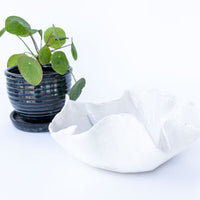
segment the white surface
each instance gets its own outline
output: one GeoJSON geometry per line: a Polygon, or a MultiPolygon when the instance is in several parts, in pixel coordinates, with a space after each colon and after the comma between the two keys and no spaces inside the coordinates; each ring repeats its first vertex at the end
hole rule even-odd
{"type": "Polygon", "coordinates": [[[65,105],[61,112],[56,115],[49,127],[52,136],[59,145],[76,158],[83,162],[95,167],[111,171],[125,173],[134,173],[152,171],[167,161],[180,153],[200,138],[200,111],[199,106],[191,102],[184,102],[177,101],[176,97],[161,92],[157,90],[143,90],[133,89],[130,91],[125,91],[123,96],[113,101],[110,101],[99,104],[76,102],[67,100],[65,105]]]}
{"type": "MultiPolygon", "coordinates": [[[[37,28],[47,28],[53,23],[70,31],[74,38],[79,54],[79,61],[71,64],[78,77],[85,76],[87,80],[87,86],[80,100],[94,102],[105,101],[119,97],[125,89],[133,85],[147,85],[164,89],[181,96],[190,98],[196,101],[200,101],[200,58],[200,2],[196,0],[171,0],[167,1],[153,0],[122,0],[104,0],[100,1],[88,0],[81,0],[65,1],[59,0],[55,2],[34,0],[34,2],[22,0],[15,1],[9,0],[2,2],[0,8],[0,26],[3,27],[3,22],[8,15],[21,15],[37,28]]],[[[27,200],[84,199],[135,199],[140,200],[145,199],[164,199],[199,200],[200,196],[200,140],[188,150],[153,172],[149,173],[133,175],[122,175],[94,169],[84,165],[70,157],[55,143],[48,134],[27,134],[15,129],[9,120],[9,113],[13,110],[7,100],[5,78],[3,73],[8,58],[11,53],[17,53],[26,49],[14,36],[7,35],[0,39],[1,54],[0,65],[0,94],[1,98],[0,111],[0,200],[27,200]]]]}

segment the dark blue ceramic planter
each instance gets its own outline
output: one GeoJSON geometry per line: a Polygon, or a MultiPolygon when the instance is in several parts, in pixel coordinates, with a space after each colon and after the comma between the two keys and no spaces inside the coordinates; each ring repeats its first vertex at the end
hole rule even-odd
{"type": "Polygon", "coordinates": [[[64,106],[66,94],[70,91],[71,85],[71,73],[67,72],[65,75],[61,75],[53,71],[51,65],[43,66],[43,79],[41,83],[37,86],[33,86],[26,82],[20,74],[17,66],[14,66],[6,70],[5,73],[7,80],[7,90],[9,99],[15,110],[11,113],[10,117],[14,125],[19,129],[24,131],[33,132],[47,132],[49,123],[51,122],[54,117],[62,108],[64,106]]]}

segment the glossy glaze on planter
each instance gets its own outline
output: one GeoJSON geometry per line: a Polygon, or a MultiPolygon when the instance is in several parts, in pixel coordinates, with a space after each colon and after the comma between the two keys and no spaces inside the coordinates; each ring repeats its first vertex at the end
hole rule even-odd
{"type": "MultiPolygon", "coordinates": [[[[53,71],[50,65],[46,66],[43,66],[43,79],[41,83],[37,86],[33,86],[26,82],[19,72],[18,67],[16,66],[7,69],[5,73],[7,80],[7,90],[9,99],[15,110],[15,114],[11,114],[11,119],[16,127],[20,129],[25,131],[38,132],[44,131],[42,127],[39,131],[39,128],[33,128],[38,126],[32,124],[46,124],[50,123],[54,116],[61,110],[64,105],[65,101],[65,96],[69,91],[71,87],[71,75],[68,71],[65,75],[61,75],[53,71]],[[28,127],[22,127],[20,128],[20,124],[23,126],[27,121],[28,127]],[[19,122],[19,124],[15,123],[19,122]]],[[[48,131],[46,128],[45,131],[48,131]]]]}

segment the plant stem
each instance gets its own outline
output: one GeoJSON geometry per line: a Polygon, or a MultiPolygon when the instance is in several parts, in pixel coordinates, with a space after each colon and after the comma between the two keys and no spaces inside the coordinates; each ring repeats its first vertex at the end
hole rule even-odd
{"type": "Polygon", "coordinates": [[[41,37],[40,44],[40,50],[42,47],[42,39],[41,37]]]}
{"type": "Polygon", "coordinates": [[[31,33],[29,33],[29,34],[31,38],[37,53],[39,53],[39,49],[36,42],[31,33]]]}
{"type": "Polygon", "coordinates": [[[32,56],[36,58],[36,56],[34,54],[25,42],[21,37],[17,36],[23,43],[27,48],[31,54],[32,56]]]}
{"type": "Polygon", "coordinates": [[[75,77],[72,71],[68,68],[69,72],[71,73],[73,78],[75,82],[77,82],[75,77]]]}
{"type": "Polygon", "coordinates": [[[50,34],[48,39],[45,45],[48,46],[49,46],[48,43],[52,37],[53,32],[53,30],[50,34]]]}
{"type": "Polygon", "coordinates": [[[60,49],[70,46],[72,45],[70,44],[63,46],[59,48],[52,50],[50,51],[53,52],[60,49]]]}

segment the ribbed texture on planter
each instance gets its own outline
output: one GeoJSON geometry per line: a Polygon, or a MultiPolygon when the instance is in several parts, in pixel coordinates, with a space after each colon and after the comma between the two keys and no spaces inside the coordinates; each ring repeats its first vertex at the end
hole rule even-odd
{"type": "MultiPolygon", "coordinates": [[[[61,110],[64,105],[65,101],[65,95],[70,91],[71,85],[71,75],[69,71],[65,75],[61,75],[53,71],[50,65],[46,66],[43,66],[43,79],[41,83],[37,86],[33,86],[26,82],[19,72],[18,67],[16,66],[7,69],[5,73],[7,80],[7,90],[9,99],[15,110],[18,116],[24,121],[30,123],[49,123],[57,113],[61,110]]],[[[28,131],[33,131],[31,130],[25,130],[28,131]]]]}

